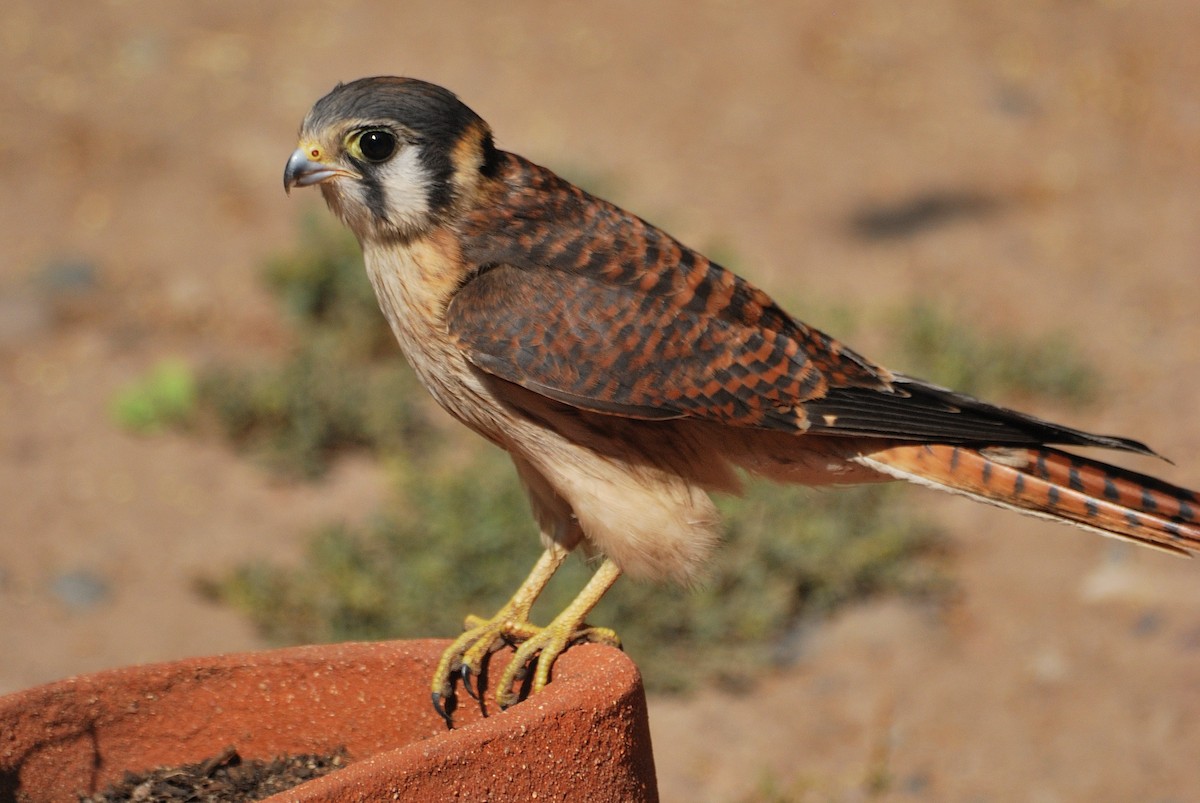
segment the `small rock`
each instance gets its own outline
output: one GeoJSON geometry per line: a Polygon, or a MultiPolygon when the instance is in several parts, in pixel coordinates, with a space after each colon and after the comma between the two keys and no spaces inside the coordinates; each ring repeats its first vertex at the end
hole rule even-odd
{"type": "Polygon", "coordinates": [[[55,597],[73,611],[84,611],[95,607],[108,599],[111,594],[110,585],[104,577],[90,570],[80,569],[62,573],[54,579],[51,589],[55,597]]]}
{"type": "Polygon", "coordinates": [[[98,285],[98,271],[95,265],[86,259],[71,258],[50,262],[40,271],[35,280],[37,287],[51,295],[76,295],[85,294],[95,289],[98,285]]]}
{"type": "Polygon", "coordinates": [[[916,795],[921,795],[927,792],[930,786],[931,780],[929,775],[923,772],[917,772],[907,777],[901,784],[901,789],[905,794],[916,795]]]}
{"type": "Polygon", "coordinates": [[[1162,629],[1163,622],[1163,618],[1161,614],[1155,611],[1146,611],[1140,615],[1134,623],[1132,630],[1134,636],[1145,637],[1153,635],[1162,629]]]}

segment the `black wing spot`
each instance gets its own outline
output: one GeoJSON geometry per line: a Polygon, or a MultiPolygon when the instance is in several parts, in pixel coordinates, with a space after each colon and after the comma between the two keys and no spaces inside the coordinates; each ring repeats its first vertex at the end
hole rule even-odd
{"type": "Polygon", "coordinates": [[[1110,501],[1119,501],[1120,497],[1120,493],[1116,485],[1113,481],[1111,477],[1106,476],[1104,480],[1104,485],[1103,494],[1105,498],[1110,501]]]}
{"type": "Polygon", "coordinates": [[[1152,512],[1156,511],[1158,507],[1157,503],[1148,489],[1142,488],[1142,494],[1141,507],[1148,512],[1152,512]]]}
{"type": "Polygon", "coordinates": [[[1084,485],[1077,465],[1073,463],[1068,467],[1068,484],[1071,489],[1077,491],[1084,491],[1084,485]]]}

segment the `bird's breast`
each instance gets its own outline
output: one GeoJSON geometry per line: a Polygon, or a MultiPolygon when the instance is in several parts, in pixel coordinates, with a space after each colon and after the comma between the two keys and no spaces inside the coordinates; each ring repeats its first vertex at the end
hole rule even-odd
{"type": "Polygon", "coordinates": [[[445,323],[446,309],[466,269],[461,261],[456,243],[450,237],[433,237],[400,245],[364,246],[365,266],[379,304],[406,358],[421,381],[443,408],[467,425],[492,440],[504,429],[507,414],[483,388],[478,374],[452,340],[445,323]]]}

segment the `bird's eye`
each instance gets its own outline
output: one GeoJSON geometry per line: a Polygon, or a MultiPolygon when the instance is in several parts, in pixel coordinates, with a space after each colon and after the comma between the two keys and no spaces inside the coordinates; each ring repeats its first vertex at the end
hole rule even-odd
{"type": "Polygon", "coordinates": [[[392,156],[396,149],[397,143],[396,137],[390,131],[376,129],[363,132],[357,139],[357,149],[365,160],[376,163],[385,161],[392,156]]]}

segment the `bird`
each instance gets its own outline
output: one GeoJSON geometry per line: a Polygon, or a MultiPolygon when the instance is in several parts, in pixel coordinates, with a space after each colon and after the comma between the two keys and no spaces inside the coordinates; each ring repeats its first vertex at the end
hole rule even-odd
{"type": "Polygon", "coordinates": [[[497,146],[490,126],[451,91],[420,79],[379,76],[339,84],[308,111],[283,176],[285,190],[318,185],[328,207],[356,236],[381,309],[418,379],[452,416],[509,454],[528,498],[544,550],[512,598],[491,618],[471,616],[436,666],[431,686],[432,704],[449,726],[458,678],[469,695],[488,655],[510,642],[517,652],[496,683],[495,700],[502,709],[519,700],[514,685],[532,670],[531,695],[547,686],[555,659],[572,643],[590,641],[620,645],[616,632],[584,623],[592,609],[619,577],[694,583],[718,543],[719,520],[712,493],[738,493],[745,475],[813,487],[903,480],[1175,553],[1200,552],[1200,503],[1196,492],[1079,454],[1072,446],[1158,456],[1139,440],[1075,430],[883,367],[786,312],[767,293],[636,215],[587,192],[537,164],[497,146]],[[597,566],[574,600],[543,627],[530,622],[530,607],[568,554],[578,549],[597,566]]]}

